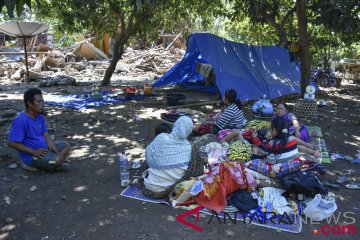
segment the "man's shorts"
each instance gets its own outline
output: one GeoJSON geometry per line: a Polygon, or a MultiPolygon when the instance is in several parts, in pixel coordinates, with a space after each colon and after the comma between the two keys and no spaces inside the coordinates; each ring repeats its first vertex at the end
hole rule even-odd
{"type": "MultiPolygon", "coordinates": [[[[49,150],[48,153],[44,156],[40,158],[38,158],[34,157],[31,166],[36,168],[39,169],[52,172],[56,170],[55,162],[57,157],[57,154],[49,150]]],[[[65,147],[66,143],[65,141],[55,141],[56,148],[60,151],[65,147]]]]}

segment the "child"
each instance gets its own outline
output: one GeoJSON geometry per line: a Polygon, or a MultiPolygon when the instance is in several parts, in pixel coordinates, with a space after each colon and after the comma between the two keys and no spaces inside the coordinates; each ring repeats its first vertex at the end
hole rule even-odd
{"type": "Polygon", "coordinates": [[[252,131],[252,137],[255,145],[265,152],[265,158],[266,162],[273,164],[279,163],[296,159],[299,159],[299,155],[298,151],[297,142],[294,137],[289,135],[288,130],[288,124],[282,117],[274,118],[271,124],[271,133],[272,139],[264,144],[259,138],[256,131],[252,131]]]}
{"type": "Polygon", "coordinates": [[[172,129],[170,125],[166,123],[160,123],[155,129],[155,137],[161,133],[171,133],[172,129]]]}
{"type": "Polygon", "coordinates": [[[257,135],[257,132],[253,130],[252,135],[253,140],[256,147],[252,150],[254,155],[261,155],[261,159],[257,159],[250,161],[245,164],[246,167],[252,170],[272,178],[279,178],[286,174],[297,171],[301,168],[302,163],[300,159],[296,140],[294,136],[290,136],[288,133],[288,124],[282,117],[278,117],[273,119],[270,130],[271,136],[272,138],[264,143],[261,141],[257,135]]]}

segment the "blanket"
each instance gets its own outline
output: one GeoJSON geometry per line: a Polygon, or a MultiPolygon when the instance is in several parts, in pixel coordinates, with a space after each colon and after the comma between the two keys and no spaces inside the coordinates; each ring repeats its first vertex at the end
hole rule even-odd
{"type": "MultiPolygon", "coordinates": [[[[278,224],[271,223],[271,221],[266,221],[266,224],[262,223],[264,221],[255,218],[249,223],[257,226],[269,228],[292,233],[300,233],[302,229],[302,222],[299,215],[290,215],[290,219],[296,219],[292,224],[288,224],[283,222],[278,224]]],[[[168,200],[164,199],[154,199],[147,197],[142,194],[142,189],[135,185],[131,185],[123,190],[120,195],[124,197],[135,199],[146,202],[154,203],[158,203],[165,204],[171,206],[168,200]]],[[[237,224],[241,226],[244,225],[240,221],[243,219],[244,215],[238,212],[232,213],[225,213],[227,208],[225,210],[216,215],[223,220],[227,219],[226,222],[231,222],[230,218],[235,219],[234,214],[236,214],[236,219],[238,220],[237,224]]],[[[189,206],[176,206],[175,208],[186,210],[190,210],[195,208],[199,205],[194,204],[189,206]]],[[[201,216],[203,217],[206,215],[212,216],[215,213],[206,209],[201,209],[201,216]]],[[[219,223],[215,214],[212,220],[215,224],[219,223]]],[[[210,221],[207,217],[205,221],[210,221]]]]}

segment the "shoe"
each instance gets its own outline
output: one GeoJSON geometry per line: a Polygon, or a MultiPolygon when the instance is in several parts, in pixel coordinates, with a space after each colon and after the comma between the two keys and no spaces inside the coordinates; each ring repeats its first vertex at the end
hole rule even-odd
{"type": "Polygon", "coordinates": [[[27,165],[21,161],[22,170],[23,169],[27,171],[29,171],[36,172],[37,170],[37,168],[27,165]]]}

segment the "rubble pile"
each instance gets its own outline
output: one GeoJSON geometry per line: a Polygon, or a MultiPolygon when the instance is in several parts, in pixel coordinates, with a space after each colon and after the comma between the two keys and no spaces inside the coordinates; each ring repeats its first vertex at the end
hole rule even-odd
{"type": "Polygon", "coordinates": [[[160,74],[164,73],[171,68],[178,62],[182,59],[185,53],[185,50],[172,47],[168,50],[165,50],[162,46],[158,46],[147,50],[136,50],[128,48],[126,52],[123,56],[126,63],[131,65],[135,71],[154,71],[160,74]]]}
{"type": "MultiPolygon", "coordinates": [[[[85,40],[68,47],[53,49],[44,44],[39,44],[36,49],[36,52],[29,52],[28,56],[29,76],[31,80],[39,81],[41,87],[59,85],[75,85],[77,80],[101,80],[110,63],[111,59],[101,50],[97,48],[89,41],[85,40]]],[[[143,50],[138,50],[128,47],[123,55],[122,59],[118,62],[114,74],[136,76],[146,73],[151,76],[156,77],[164,73],[180,61],[185,53],[185,50],[171,46],[168,50],[161,46],[156,46],[152,48],[143,50]]],[[[20,48],[8,48],[6,49],[0,49],[0,81],[22,81],[26,76],[26,67],[23,55],[16,55],[10,52],[19,52],[20,48]]]]}

